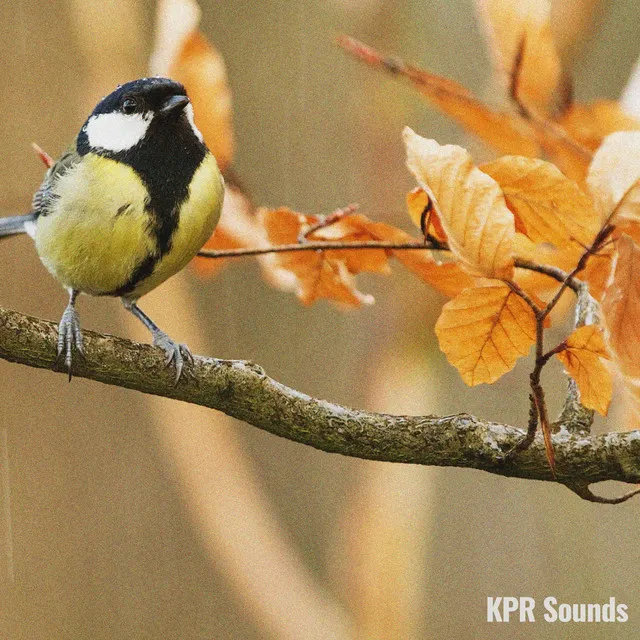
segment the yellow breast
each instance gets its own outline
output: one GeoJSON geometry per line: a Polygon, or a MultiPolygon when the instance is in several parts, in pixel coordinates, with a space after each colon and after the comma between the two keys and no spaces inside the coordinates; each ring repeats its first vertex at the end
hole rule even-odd
{"type": "Polygon", "coordinates": [[[218,222],[224,197],[224,184],[213,154],[208,153],[194,174],[191,184],[188,197],[182,205],[177,227],[172,237],[171,247],[167,254],[161,258],[150,277],[142,281],[127,297],[135,299],[150,291],[186,266],[195,256],[212,234],[218,222]]]}
{"type": "MultiPolygon", "coordinates": [[[[45,266],[64,286],[95,295],[111,294],[129,281],[136,268],[145,258],[157,252],[157,244],[151,232],[149,213],[145,208],[147,191],[136,172],[123,163],[89,154],[57,181],[53,188],[55,198],[48,214],[38,218],[36,233],[36,248],[45,266]]],[[[223,197],[223,184],[214,157],[208,153],[194,175],[187,200],[183,203],[170,251],[160,259],[151,275],[140,283],[127,297],[136,298],[153,289],[188,263],[211,235],[218,221],[223,197]]]]}

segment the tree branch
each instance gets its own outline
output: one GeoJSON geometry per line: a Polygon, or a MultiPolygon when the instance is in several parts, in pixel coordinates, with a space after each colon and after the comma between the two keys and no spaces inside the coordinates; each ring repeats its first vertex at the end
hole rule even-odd
{"type": "MultiPolygon", "coordinates": [[[[310,397],[269,378],[260,367],[248,362],[218,360],[196,356],[193,366],[176,386],[174,373],[164,367],[164,353],[154,347],[87,331],[85,335],[85,357],[74,360],[74,376],[213,408],[276,435],[326,451],[366,459],[440,466],[474,468],[505,476],[559,482],[574,490],[579,486],[581,497],[590,500],[589,484],[607,480],[640,483],[640,432],[614,433],[598,436],[575,435],[568,429],[554,436],[557,478],[553,477],[546,458],[542,439],[537,437],[531,447],[512,459],[503,461],[503,455],[522,439],[524,432],[519,428],[482,420],[467,414],[448,416],[399,416],[355,410],[310,397]]],[[[0,358],[38,368],[64,370],[56,362],[56,324],[0,308],[0,358]]]]}

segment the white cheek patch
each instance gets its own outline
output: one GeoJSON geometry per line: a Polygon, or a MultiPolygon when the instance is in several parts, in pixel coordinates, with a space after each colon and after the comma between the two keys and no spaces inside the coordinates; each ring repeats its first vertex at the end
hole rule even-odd
{"type": "Polygon", "coordinates": [[[204,137],[195,124],[194,118],[194,114],[192,104],[189,103],[184,109],[184,112],[191,127],[194,133],[198,139],[202,142],[204,137]]]}
{"type": "Polygon", "coordinates": [[[118,112],[94,115],[89,120],[85,128],[90,148],[100,148],[114,152],[124,151],[133,147],[143,139],[151,121],[151,116],[143,114],[125,114],[118,112]]]}

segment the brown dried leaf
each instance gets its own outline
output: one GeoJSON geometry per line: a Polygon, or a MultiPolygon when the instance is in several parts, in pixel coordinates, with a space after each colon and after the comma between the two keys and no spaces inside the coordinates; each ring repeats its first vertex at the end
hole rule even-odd
{"type": "Polygon", "coordinates": [[[443,113],[455,120],[468,131],[476,135],[485,143],[501,153],[522,155],[534,157],[539,154],[539,147],[529,126],[515,114],[494,111],[459,83],[414,67],[394,58],[386,58],[371,48],[352,38],[342,37],[338,42],[344,49],[369,65],[382,68],[396,75],[401,75],[409,79],[418,90],[424,96],[443,113]]]}
{"type": "MultiPolygon", "coordinates": [[[[453,297],[464,289],[485,281],[480,278],[474,278],[454,263],[437,261],[433,256],[433,252],[426,249],[384,250],[379,249],[367,250],[326,250],[327,259],[338,258],[344,260],[350,272],[355,274],[364,271],[368,271],[385,274],[389,272],[388,256],[392,256],[425,282],[448,297],[453,297]]],[[[311,235],[310,239],[336,240],[354,242],[361,241],[382,241],[397,244],[415,244],[418,240],[404,231],[386,223],[374,222],[361,215],[349,215],[336,224],[326,227],[311,235]]]]}
{"type": "Polygon", "coordinates": [[[590,294],[597,300],[601,300],[611,277],[612,265],[613,259],[615,255],[615,251],[611,245],[601,250],[598,254],[591,257],[587,263],[586,267],[579,277],[588,284],[590,294]]]}
{"type": "Polygon", "coordinates": [[[556,354],[558,358],[564,365],[568,373],[577,383],[580,393],[580,401],[587,408],[595,410],[602,415],[606,416],[612,395],[612,382],[610,373],[602,362],[601,358],[610,359],[605,345],[601,327],[594,325],[588,325],[576,329],[565,341],[565,348],[556,354]]]}
{"type": "MultiPolygon", "coordinates": [[[[375,224],[363,215],[355,214],[344,217],[339,221],[321,229],[311,234],[308,239],[314,241],[321,240],[347,242],[357,242],[378,241],[387,239],[374,232],[375,224]]],[[[383,249],[359,249],[355,250],[326,250],[325,257],[330,260],[343,260],[349,272],[355,275],[364,272],[371,272],[385,275],[390,273],[387,252],[383,249]]],[[[411,242],[416,240],[408,236],[404,242],[411,242]]]]}
{"type": "Polygon", "coordinates": [[[499,75],[504,86],[510,88],[514,80],[516,96],[527,105],[531,105],[542,111],[549,111],[558,88],[562,74],[560,60],[553,42],[549,20],[551,5],[550,0],[476,0],[477,10],[486,34],[493,60],[493,65],[499,75]],[[513,78],[517,66],[517,78],[513,78]]]}
{"type": "Polygon", "coordinates": [[[474,278],[456,264],[451,262],[439,262],[434,259],[430,252],[405,251],[399,250],[393,252],[395,257],[408,269],[425,282],[447,297],[454,297],[467,288],[475,286],[486,281],[481,278],[474,278]]]}
{"type": "Polygon", "coordinates": [[[591,198],[581,191],[577,184],[563,175],[557,167],[543,160],[516,156],[506,156],[481,166],[481,170],[496,180],[502,189],[507,205],[516,217],[516,228],[523,228],[525,233],[533,242],[548,242],[562,248],[577,241],[585,245],[590,244],[600,228],[600,220],[593,207],[591,198]]]}
{"type": "MultiPolygon", "coordinates": [[[[434,259],[433,252],[426,250],[393,250],[388,252],[418,277],[447,297],[454,297],[465,289],[486,281],[480,278],[474,278],[461,268],[458,264],[451,262],[441,262],[434,259]]],[[[397,244],[405,244],[417,240],[405,232],[384,223],[370,223],[369,230],[378,240],[393,242],[397,244]]]]}
{"type": "Polygon", "coordinates": [[[156,41],[151,65],[153,74],[167,75],[184,84],[193,105],[195,122],[202,133],[206,144],[215,156],[222,171],[228,168],[232,160],[234,148],[231,95],[227,80],[226,69],[221,55],[197,29],[200,18],[200,10],[195,0],[159,0],[157,11],[156,41]]]}
{"type": "Polygon", "coordinates": [[[464,149],[454,145],[441,146],[436,141],[422,138],[407,127],[404,132],[408,166],[422,187],[433,199],[439,214],[441,224],[446,233],[452,253],[472,274],[489,277],[508,278],[513,274],[513,260],[512,251],[515,232],[514,217],[507,207],[500,187],[492,178],[474,166],[470,154],[464,149]]]}
{"type": "Polygon", "coordinates": [[[592,151],[596,151],[605,137],[615,132],[624,131],[640,130],[640,121],[624,112],[617,101],[600,100],[590,104],[573,104],[561,117],[558,122],[573,139],[592,151]]]}
{"type": "Polygon", "coordinates": [[[606,137],[594,156],[587,175],[587,185],[600,214],[602,223],[615,213],[616,220],[640,221],[640,131],[630,131],[628,132],[616,132],[606,137]]]}
{"type": "Polygon", "coordinates": [[[640,247],[626,234],[617,239],[617,253],[612,280],[606,290],[601,306],[606,330],[605,339],[617,365],[623,374],[636,378],[640,377],[640,247]]]}
{"type": "MultiPolygon", "coordinates": [[[[571,251],[567,250],[562,251],[547,243],[534,243],[526,236],[517,232],[514,241],[514,256],[538,264],[554,266],[566,271],[571,271],[577,262],[583,249],[579,248],[571,251]]],[[[557,281],[546,275],[527,269],[518,268],[515,272],[514,281],[523,289],[532,296],[538,296],[547,302],[554,295],[560,285],[557,281]]],[[[566,297],[570,299],[572,294],[569,290],[566,297]]]]}
{"type": "Polygon", "coordinates": [[[528,353],[536,338],[536,319],[531,308],[505,284],[500,283],[465,290],[452,300],[445,304],[435,327],[441,349],[451,364],[457,368],[466,384],[472,386],[482,383],[492,383],[514,367],[517,360],[528,353]]]}
{"type": "MultiPolygon", "coordinates": [[[[299,252],[281,253],[274,256],[273,264],[277,270],[285,270],[295,275],[294,288],[297,296],[304,304],[309,305],[322,298],[353,307],[373,303],[373,298],[360,292],[356,288],[353,274],[349,272],[346,261],[337,257],[329,258],[326,251],[297,251],[299,252]]],[[[259,218],[266,232],[270,244],[275,245],[296,243],[300,232],[307,229],[318,221],[318,217],[302,215],[284,207],[276,210],[263,209],[259,211],[259,218]]]]}

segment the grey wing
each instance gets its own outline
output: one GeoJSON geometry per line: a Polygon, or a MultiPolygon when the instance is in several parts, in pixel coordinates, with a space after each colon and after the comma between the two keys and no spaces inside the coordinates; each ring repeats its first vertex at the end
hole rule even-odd
{"type": "Polygon", "coordinates": [[[35,215],[35,217],[47,215],[49,208],[56,197],[53,190],[55,183],[61,176],[78,162],[81,159],[74,146],[63,153],[60,157],[48,170],[42,183],[39,188],[35,193],[32,202],[32,211],[35,215]]]}

